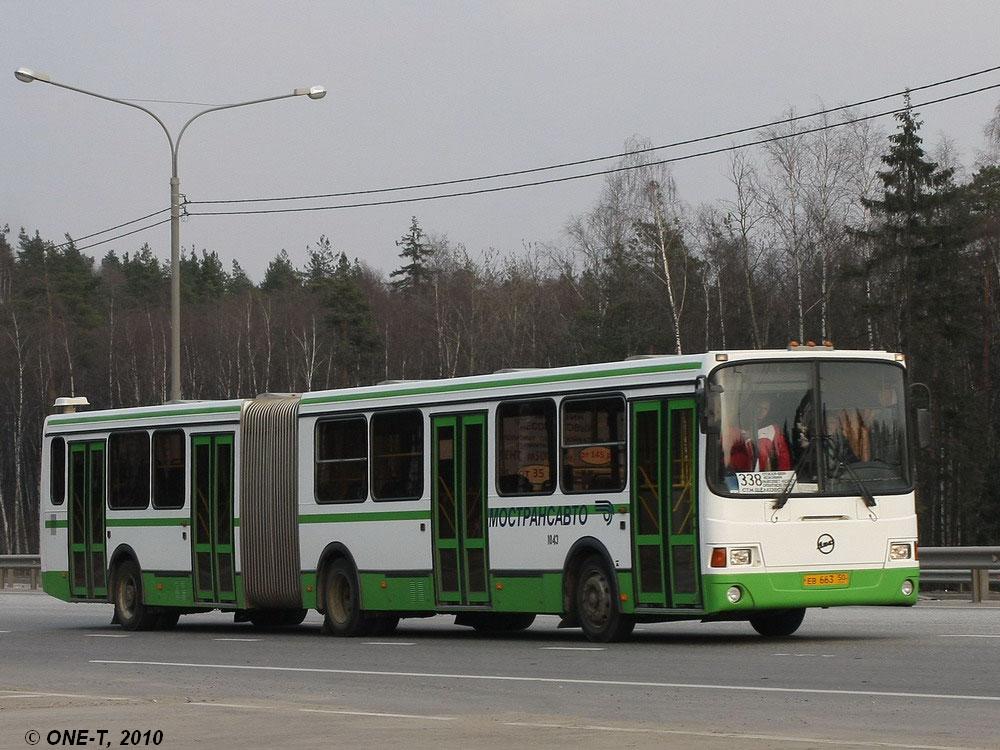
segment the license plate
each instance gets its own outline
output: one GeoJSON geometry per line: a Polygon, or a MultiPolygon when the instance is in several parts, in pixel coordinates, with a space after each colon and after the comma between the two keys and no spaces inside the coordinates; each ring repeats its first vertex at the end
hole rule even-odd
{"type": "Polygon", "coordinates": [[[845,572],[840,573],[821,573],[807,574],[803,575],[802,583],[803,587],[820,587],[849,586],[850,582],[850,574],[845,572]]]}

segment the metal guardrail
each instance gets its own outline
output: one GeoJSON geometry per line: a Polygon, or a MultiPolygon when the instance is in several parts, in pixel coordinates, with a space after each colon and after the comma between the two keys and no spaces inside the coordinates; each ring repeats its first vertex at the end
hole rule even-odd
{"type": "Polygon", "coordinates": [[[1000,576],[1000,547],[979,546],[969,547],[923,547],[919,549],[921,580],[930,583],[959,584],[970,582],[972,602],[981,602],[989,599],[991,578],[997,580],[1000,576]],[[964,581],[955,574],[961,570],[969,574],[964,581]]]}
{"type": "MultiPolygon", "coordinates": [[[[919,549],[921,578],[928,583],[955,584],[971,583],[972,601],[980,602],[989,598],[990,580],[1000,581],[1000,547],[973,546],[969,547],[923,547],[919,549]]],[[[40,582],[40,557],[36,555],[0,555],[0,592],[4,589],[9,581],[12,585],[20,578],[27,578],[31,588],[38,589],[40,582]]]]}
{"type": "Polygon", "coordinates": [[[40,557],[36,555],[0,555],[0,592],[4,589],[9,581],[12,585],[16,583],[19,577],[27,579],[32,589],[38,589],[40,585],[40,557]]]}

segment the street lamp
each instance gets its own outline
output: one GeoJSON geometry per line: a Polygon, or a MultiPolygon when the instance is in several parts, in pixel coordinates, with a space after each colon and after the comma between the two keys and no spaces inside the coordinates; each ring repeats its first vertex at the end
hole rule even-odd
{"type": "Polygon", "coordinates": [[[180,196],[177,165],[180,140],[188,126],[196,119],[207,113],[299,96],[306,96],[310,99],[317,100],[325,97],[326,89],[321,86],[294,89],[292,93],[237,103],[211,107],[201,111],[189,118],[181,128],[175,141],[162,120],[150,110],[135,103],[100,94],[51,80],[48,75],[21,67],[13,73],[17,80],[26,83],[37,81],[137,109],[153,117],[163,130],[170,146],[172,167],[170,183],[171,207],[171,373],[170,401],[181,401],[180,352],[180,242],[179,238],[180,196]]]}

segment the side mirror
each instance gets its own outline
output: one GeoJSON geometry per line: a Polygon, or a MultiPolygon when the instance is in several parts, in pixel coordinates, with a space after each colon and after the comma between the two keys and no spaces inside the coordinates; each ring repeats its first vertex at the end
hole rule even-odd
{"type": "Polygon", "coordinates": [[[708,384],[706,376],[700,375],[696,380],[696,399],[700,414],[700,429],[705,434],[718,434],[721,430],[721,399],[722,387],[716,384],[708,384]]]}
{"type": "Polygon", "coordinates": [[[917,436],[918,444],[921,449],[928,449],[931,445],[931,419],[930,410],[926,408],[919,408],[916,410],[917,422],[917,436]]]}

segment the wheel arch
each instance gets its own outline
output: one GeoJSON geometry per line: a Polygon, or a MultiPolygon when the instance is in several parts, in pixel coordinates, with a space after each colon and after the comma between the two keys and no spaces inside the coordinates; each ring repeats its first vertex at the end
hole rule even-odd
{"type": "Polygon", "coordinates": [[[125,562],[129,560],[137,565],[141,573],[142,567],[139,561],[138,556],[134,549],[128,543],[122,543],[117,546],[111,556],[108,564],[107,577],[109,588],[115,571],[125,562]]]}

